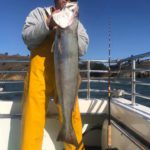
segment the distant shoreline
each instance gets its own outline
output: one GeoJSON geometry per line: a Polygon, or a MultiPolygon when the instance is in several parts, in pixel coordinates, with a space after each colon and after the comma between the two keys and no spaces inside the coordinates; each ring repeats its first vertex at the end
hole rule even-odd
{"type": "MultiPolygon", "coordinates": [[[[0,71],[27,71],[29,66],[29,63],[27,62],[17,63],[19,62],[0,62],[0,71]]],[[[0,73],[0,80],[24,80],[26,73],[13,73],[9,74],[5,73],[0,73]]],[[[8,61],[9,60],[15,60],[19,61],[29,60],[29,55],[27,56],[13,55],[4,54],[0,54],[0,60],[8,61]]],[[[91,64],[91,69],[96,70],[107,70],[108,68],[104,64],[95,62],[91,64]]],[[[121,71],[120,72],[119,74],[112,73],[111,75],[112,79],[116,77],[131,78],[131,73],[124,71],[125,72],[121,71]]],[[[98,79],[108,79],[108,74],[106,73],[101,73],[103,74],[97,73],[91,73],[91,78],[98,79]]],[[[140,62],[139,62],[135,65],[139,68],[150,68],[150,61],[142,61],[140,62]]],[[[150,78],[150,72],[143,72],[139,73],[140,72],[136,73],[136,77],[139,78],[150,78]]],[[[86,70],[87,68],[87,64],[86,62],[81,64],[80,63],[79,68],[82,70],[86,70]]],[[[121,66],[122,71],[123,70],[127,70],[132,68],[128,65],[130,64],[125,64],[121,66]]],[[[120,66],[114,65],[112,67],[111,65],[111,70],[114,71],[118,70],[120,66]]],[[[87,73],[83,72],[79,73],[81,74],[82,79],[87,79],[87,73]]]]}

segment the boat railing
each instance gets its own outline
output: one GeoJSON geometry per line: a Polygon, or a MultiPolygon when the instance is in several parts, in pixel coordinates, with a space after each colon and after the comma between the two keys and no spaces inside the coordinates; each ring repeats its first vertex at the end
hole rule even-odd
{"type": "MultiPolygon", "coordinates": [[[[143,60],[150,57],[150,52],[144,54],[132,56],[124,59],[118,60],[119,59],[113,60],[111,60],[111,84],[121,84],[120,82],[116,82],[117,78],[122,79],[126,78],[123,74],[126,73],[132,74],[130,75],[132,76],[128,77],[127,78],[132,81],[131,82],[131,91],[124,91],[125,96],[126,95],[130,95],[131,96],[132,104],[135,105],[136,101],[136,97],[140,97],[141,98],[150,100],[150,96],[144,95],[137,92],[136,91],[136,85],[140,85],[148,87],[150,86],[150,83],[146,83],[141,81],[136,80],[136,74],[139,72],[149,72],[150,74],[150,59],[147,60],[149,64],[148,67],[144,68],[140,68],[136,67],[137,62],[141,59],[143,60]],[[118,68],[113,68],[114,66],[118,66],[118,68]],[[115,83],[113,83],[114,78],[115,79],[115,83]],[[122,66],[127,66],[123,68],[122,66]],[[120,74],[122,74],[122,77],[121,76],[120,74]]],[[[108,74],[108,60],[80,60],[79,62],[80,72],[82,79],[82,83],[86,83],[86,86],[83,87],[79,89],[79,94],[82,93],[86,93],[86,97],[87,99],[91,99],[91,93],[106,93],[107,95],[107,85],[105,89],[93,88],[95,89],[91,88],[91,83],[102,84],[100,83],[105,82],[105,84],[107,84],[108,74]],[[95,69],[94,63],[95,64],[97,64],[97,68],[95,69]],[[103,64],[106,64],[101,67],[98,67],[103,64]]],[[[12,84],[23,83],[23,80],[14,80],[12,79],[8,80],[3,77],[7,74],[11,75],[14,74],[26,74],[27,69],[22,68],[19,70],[11,70],[7,68],[7,70],[1,70],[0,68],[0,96],[3,94],[19,93],[23,92],[23,90],[17,91],[6,91],[2,89],[1,85],[4,84],[12,84]]],[[[29,59],[25,60],[5,59],[7,60],[0,60],[0,65],[2,64],[11,63],[9,64],[18,63],[23,63],[27,64],[29,63],[29,59]]],[[[126,82],[128,83],[122,83],[125,84],[130,84],[130,82],[126,82]]],[[[111,92],[113,93],[113,89],[111,92]]]]}
{"type": "Polygon", "coordinates": [[[150,83],[146,83],[136,80],[136,74],[139,72],[150,72],[150,59],[147,60],[149,65],[148,64],[148,68],[137,68],[136,65],[138,63],[135,63],[140,61],[138,60],[145,58],[149,58],[150,56],[150,52],[146,52],[148,53],[144,53],[139,55],[132,56],[125,59],[120,60],[118,63],[120,63],[131,62],[132,68],[131,73],[132,71],[131,79],[132,77],[131,84],[131,100],[133,105],[137,104],[136,103],[136,97],[139,97],[145,99],[150,100],[150,96],[146,96],[136,92],[136,85],[139,85],[150,86],[150,83]]]}
{"type": "MultiPolygon", "coordinates": [[[[120,67],[116,70],[112,70],[111,68],[111,76],[113,73],[116,74],[117,78],[119,73],[120,74],[121,71],[122,75],[124,73],[130,73],[131,75],[132,76],[128,77],[131,82],[131,90],[130,92],[126,91],[123,91],[125,95],[130,95],[131,97],[132,104],[135,105],[136,103],[136,97],[138,97],[144,99],[150,100],[150,96],[147,96],[136,92],[136,86],[139,85],[145,86],[145,88],[147,88],[146,86],[150,87],[150,83],[148,83],[136,80],[136,74],[140,72],[149,72],[149,78],[150,76],[150,59],[146,60],[148,61],[148,67],[146,68],[137,68],[136,66],[137,62],[141,59],[146,59],[144,58],[150,57],[150,52],[146,53],[129,57],[125,59],[118,60],[111,60],[111,65],[113,65],[114,64],[119,66],[120,67]],[[124,68],[126,69],[121,69],[120,65],[121,66],[126,64],[128,64],[128,67],[124,68]]],[[[81,74],[82,72],[86,72],[87,74],[87,78],[82,80],[82,82],[87,82],[87,88],[85,89],[80,89],[79,92],[87,92],[87,99],[91,99],[91,92],[106,92],[107,94],[107,89],[103,90],[95,89],[91,89],[91,82],[100,83],[104,80],[101,78],[97,79],[91,78],[91,73],[106,73],[104,74],[108,77],[108,66],[106,70],[95,70],[91,69],[91,64],[96,62],[101,63],[105,63],[107,67],[108,65],[108,60],[82,60],[80,63],[86,62],[87,66],[87,69],[81,70],[80,69],[81,74]]],[[[122,83],[125,84],[130,84],[130,82],[126,83],[122,83]]],[[[105,78],[106,81],[108,78],[105,78]]],[[[113,84],[113,80],[111,83],[113,84]]],[[[111,91],[112,93],[114,92],[112,91],[111,91]]],[[[123,76],[122,79],[124,78],[123,76]]],[[[120,79],[120,75],[119,76],[120,79]]]]}
{"type": "MultiPolygon", "coordinates": [[[[96,93],[100,92],[107,93],[107,89],[99,90],[101,89],[92,89],[91,86],[91,82],[96,83],[100,83],[105,80],[100,79],[102,78],[91,77],[91,73],[95,73],[104,74],[102,73],[108,74],[108,69],[105,68],[105,71],[104,69],[100,70],[96,70],[91,68],[91,64],[93,63],[108,64],[108,61],[106,60],[81,60],[79,63],[79,64],[84,63],[86,64],[86,69],[84,69],[80,68],[80,74],[83,73],[87,73],[87,76],[82,79],[83,84],[85,81],[87,84],[87,88],[81,89],[79,89],[79,93],[81,92],[85,92],[87,93],[86,96],[87,99],[91,99],[91,92],[96,92],[96,93]]],[[[116,63],[116,61],[114,60],[112,60],[111,63],[116,63]]]]}

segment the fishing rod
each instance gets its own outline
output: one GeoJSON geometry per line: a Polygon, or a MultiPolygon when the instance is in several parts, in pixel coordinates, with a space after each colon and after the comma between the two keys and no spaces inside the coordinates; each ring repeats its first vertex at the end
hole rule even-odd
{"type": "Polygon", "coordinates": [[[111,84],[110,80],[111,74],[111,70],[110,66],[111,60],[111,18],[109,18],[108,29],[108,120],[107,135],[107,142],[108,148],[104,150],[118,150],[118,148],[112,148],[112,134],[111,119],[111,84]]]}

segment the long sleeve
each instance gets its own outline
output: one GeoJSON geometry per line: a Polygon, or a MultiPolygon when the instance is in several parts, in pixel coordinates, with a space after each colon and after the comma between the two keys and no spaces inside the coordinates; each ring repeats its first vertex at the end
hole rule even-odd
{"type": "Polygon", "coordinates": [[[50,32],[50,31],[47,25],[46,24],[44,13],[45,15],[45,13],[43,8],[37,8],[30,12],[30,13],[26,19],[24,27],[23,26],[22,36],[25,43],[29,49],[36,48],[47,36],[50,32]]]}
{"type": "Polygon", "coordinates": [[[82,22],[79,22],[78,27],[78,37],[79,51],[79,56],[81,56],[85,55],[85,54],[87,51],[88,46],[89,42],[89,38],[87,33],[85,29],[81,23],[82,22]]]}

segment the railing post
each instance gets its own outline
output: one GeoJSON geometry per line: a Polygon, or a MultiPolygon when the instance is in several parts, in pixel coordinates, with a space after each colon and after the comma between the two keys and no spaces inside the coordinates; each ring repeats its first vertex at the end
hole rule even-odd
{"type": "Polygon", "coordinates": [[[90,99],[90,69],[91,71],[90,66],[90,60],[88,60],[87,69],[88,69],[87,74],[88,81],[87,84],[87,99],[90,99]]]}
{"type": "Polygon", "coordinates": [[[136,70],[135,72],[136,66],[136,61],[134,60],[132,60],[132,95],[131,99],[132,101],[132,105],[135,105],[135,100],[136,96],[135,98],[136,90],[136,70]]]}

